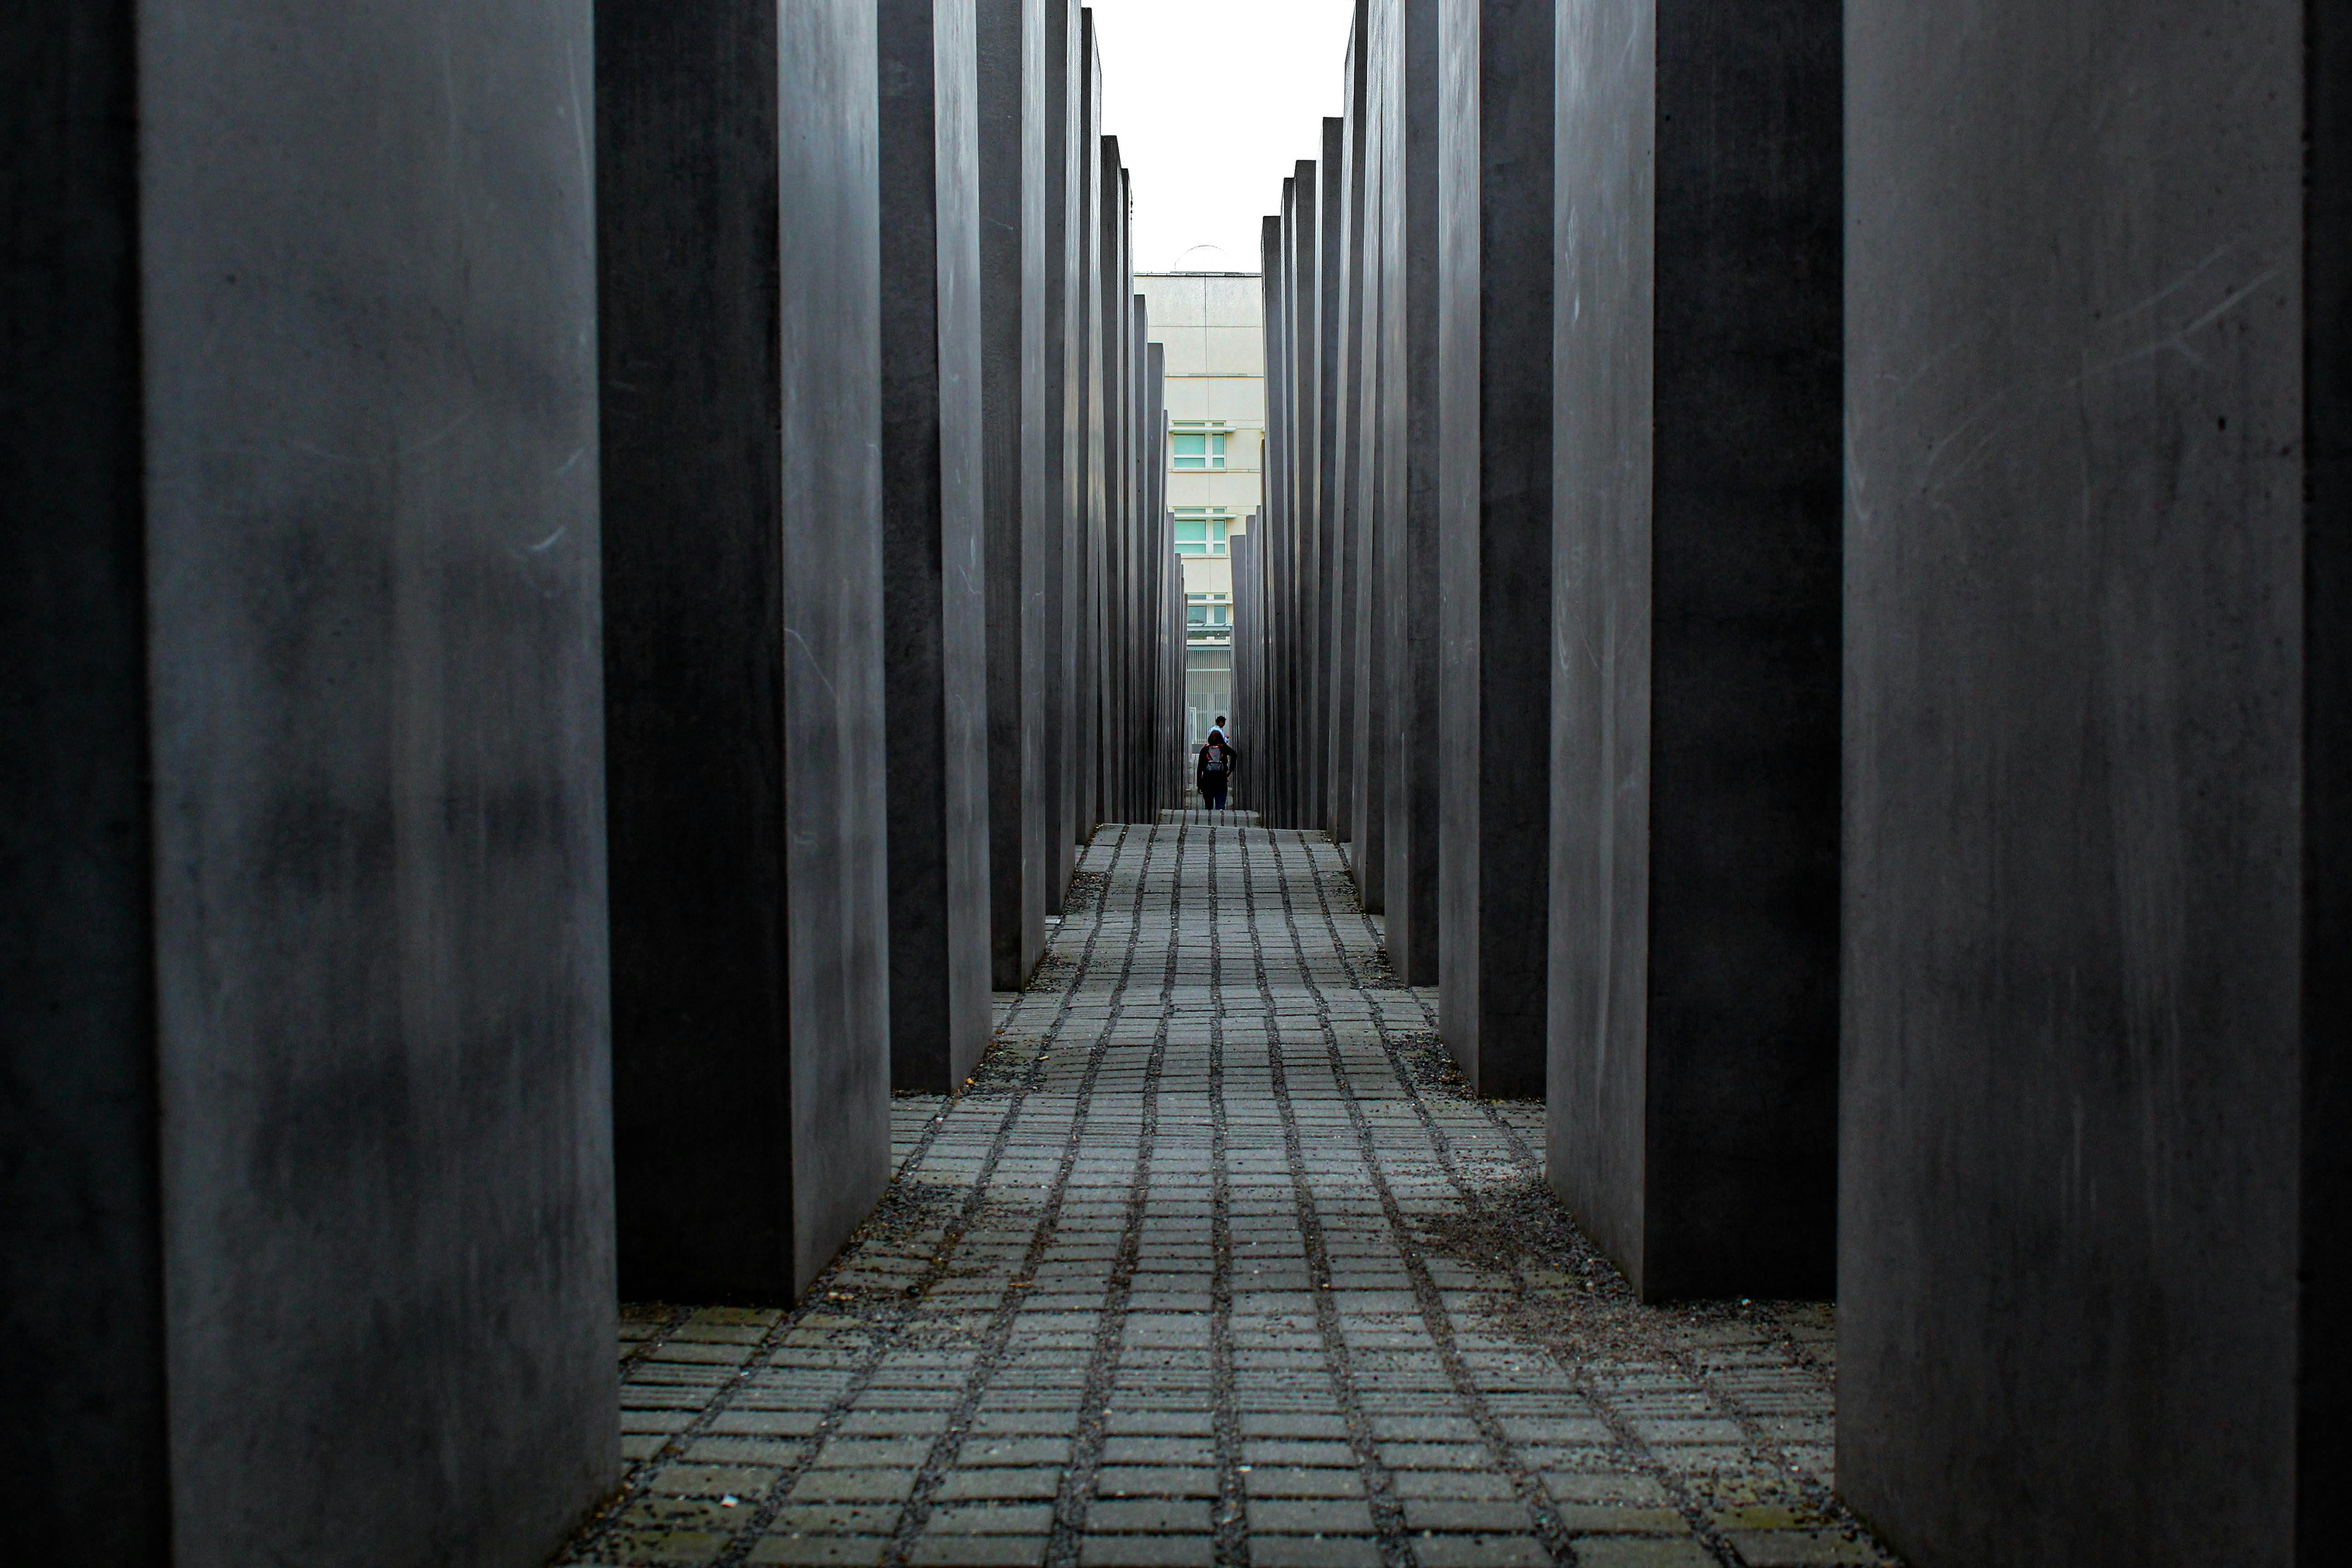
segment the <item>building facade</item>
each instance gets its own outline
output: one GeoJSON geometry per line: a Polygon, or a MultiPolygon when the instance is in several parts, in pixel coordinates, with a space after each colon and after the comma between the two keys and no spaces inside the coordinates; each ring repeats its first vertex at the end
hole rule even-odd
{"type": "Polygon", "coordinates": [[[1218,714],[1231,711],[1233,689],[1231,542],[1261,501],[1265,413],[1262,287],[1258,274],[1184,272],[1137,276],[1136,287],[1149,300],[1150,339],[1165,346],[1166,364],[1168,495],[1187,601],[1186,716],[1188,744],[1197,746],[1218,714]]]}

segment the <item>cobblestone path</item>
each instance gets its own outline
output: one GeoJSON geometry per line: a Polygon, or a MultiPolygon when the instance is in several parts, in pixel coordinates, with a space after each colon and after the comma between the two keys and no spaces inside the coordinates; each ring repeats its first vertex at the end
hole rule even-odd
{"type": "Polygon", "coordinates": [[[1576,1233],[1541,1183],[1541,1105],[1467,1099],[1435,1046],[1433,996],[1393,985],[1333,845],[1297,832],[1181,823],[1101,831],[1034,987],[1000,1003],[999,1043],[962,1099],[898,1101],[898,1175],[882,1208],[796,1312],[633,1307],[623,1323],[625,1490],[562,1562],[1422,1568],[1473,1564],[1753,1565],[1887,1561],[1830,1501],[1832,1323],[1825,1306],[1755,1303],[1677,1311],[1643,1308],[1576,1233]]]}

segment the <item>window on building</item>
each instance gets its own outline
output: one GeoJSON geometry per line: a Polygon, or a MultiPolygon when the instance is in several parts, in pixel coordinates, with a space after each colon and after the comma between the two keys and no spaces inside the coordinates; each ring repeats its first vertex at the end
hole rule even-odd
{"type": "Polygon", "coordinates": [[[1186,652],[1186,698],[1189,740],[1195,748],[1204,740],[1208,727],[1219,714],[1230,714],[1233,706],[1233,653],[1228,646],[1193,646],[1186,652]]]}
{"type": "Polygon", "coordinates": [[[1224,428],[1200,423],[1179,422],[1172,431],[1172,467],[1177,470],[1208,471],[1225,469],[1228,433],[1224,428]]]}
{"type": "Polygon", "coordinates": [[[1229,642],[1231,635],[1231,606],[1229,594],[1215,592],[1193,592],[1187,595],[1188,641],[1195,643],[1229,642]]]}
{"type": "Polygon", "coordinates": [[[1231,514],[1226,508],[1191,507],[1173,508],[1176,552],[1181,556],[1203,556],[1223,557],[1228,554],[1227,533],[1231,514]]]}

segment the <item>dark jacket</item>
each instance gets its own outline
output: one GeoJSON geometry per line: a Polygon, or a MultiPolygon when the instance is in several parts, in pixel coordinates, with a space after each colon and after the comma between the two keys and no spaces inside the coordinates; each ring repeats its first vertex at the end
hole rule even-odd
{"type": "Polygon", "coordinates": [[[1211,792],[1213,778],[1217,789],[1229,788],[1239,755],[1230,742],[1216,737],[1202,746],[1196,760],[1196,787],[1203,796],[1211,792]],[[1212,747],[1220,749],[1224,766],[1222,773],[1212,775],[1209,766],[1212,747]]]}

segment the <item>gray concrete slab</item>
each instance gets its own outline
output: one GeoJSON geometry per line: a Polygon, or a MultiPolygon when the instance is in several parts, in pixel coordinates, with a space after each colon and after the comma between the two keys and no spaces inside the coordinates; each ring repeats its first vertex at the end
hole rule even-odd
{"type": "Polygon", "coordinates": [[[1042,99],[1044,117],[1045,314],[1045,475],[1048,510],[1043,539],[1045,645],[1043,758],[1046,792],[1046,841],[1041,852],[1047,915],[1059,915],[1076,863],[1076,777],[1074,697],[1074,557],[1077,500],[1083,486],[1083,287],[1084,110],[1080,23],[1076,0],[1045,0],[1042,99]]]}
{"type": "Polygon", "coordinates": [[[1317,828],[1325,826],[1324,747],[1326,689],[1323,508],[1323,367],[1319,351],[1321,341],[1322,179],[1314,159],[1297,162],[1286,212],[1285,344],[1292,380],[1287,392],[1293,439],[1286,464],[1293,561],[1291,639],[1297,652],[1293,700],[1297,733],[1292,770],[1297,825],[1317,828]]]}
{"type": "Polygon", "coordinates": [[[2338,8],[2277,3],[2235,7],[2223,32],[2207,8],[2179,3],[2007,15],[2000,27],[1955,33],[1907,6],[1864,0],[1847,8],[1846,601],[1839,1487],[1922,1568],[1969,1563],[2320,1563],[2334,1557],[2344,1470],[2344,732],[2345,40],[2338,8]]]}
{"type": "Polygon", "coordinates": [[[1109,504],[1108,372],[1110,292],[1107,281],[1110,196],[1102,134],[1102,63],[1090,8],[1081,11],[1082,122],[1081,306],[1079,436],[1083,458],[1068,570],[1071,604],[1073,777],[1077,839],[1083,844],[1101,820],[1101,737],[1102,564],[1109,504]]]}
{"type": "Polygon", "coordinates": [[[1318,432],[1316,472],[1317,556],[1312,609],[1318,674],[1316,696],[1317,820],[1340,841],[1348,839],[1348,802],[1344,799],[1341,707],[1347,667],[1339,636],[1345,580],[1339,460],[1341,396],[1340,347],[1345,312],[1340,283],[1347,225],[1345,121],[1337,116],[1323,119],[1318,171],[1319,222],[1314,249],[1317,308],[1312,351],[1316,368],[1315,419],[1318,432]]]}
{"type": "Polygon", "coordinates": [[[1559,203],[1563,235],[1557,348],[1550,1041],[1550,1179],[1645,1296],[1825,1298],[1834,1291],[1840,576],[1840,11],[1821,0],[1769,0],[1734,17],[1695,7],[1660,33],[1640,5],[1585,10],[1560,47],[1559,203]]]}
{"type": "Polygon", "coordinates": [[[1335,575],[1331,766],[1334,832],[1350,845],[1350,869],[1362,894],[1366,880],[1363,868],[1385,859],[1381,835],[1366,822],[1364,769],[1366,762],[1362,677],[1366,578],[1361,476],[1367,465],[1364,390],[1376,382],[1364,371],[1364,91],[1368,61],[1367,0],[1357,0],[1346,64],[1347,95],[1339,152],[1333,165],[1342,171],[1338,194],[1339,271],[1334,292],[1339,314],[1333,372],[1338,410],[1334,438],[1335,575]]]}
{"type": "Polygon", "coordinates": [[[1261,226],[1261,267],[1267,410],[1263,507],[1265,535],[1260,561],[1266,617],[1265,730],[1258,766],[1264,779],[1265,820],[1283,827],[1297,826],[1295,701],[1296,608],[1291,593],[1290,564],[1294,554],[1295,371],[1288,346],[1290,302],[1286,280],[1286,218],[1292,205],[1294,181],[1284,180],[1279,215],[1265,217],[1261,226]]]}
{"type": "Polygon", "coordinates": [[[1045,148],[1046,0],[978,0],[976,23],[985,528],[991,986],[998,989],[1019,989],[1043,950],[1048,783],[1044,769],[1046,531],[1050,518],[1046,451],[1055,428],[1047,416],[1045,148]]]}
{"type": "Polygon", "coordinates": [[[1350,491],[1350,546],[1362,568],[1362,590],[1355,595],[1354,679],[1355,741],[1360,760],[1355,778],[1355,828],[1347,862],[1355,875],[1355,892],[1370,915],[1388,908],[1388,626],[1381,612],[1389,588],[1380,534],[1389,421],[1385,416],[1388,289],[1384,212],[1388,204],[1388,113],[1395,99],[1375,61],[1384,61],[1390,8],[1359,0],[1350,68],[1350,115],[1357,120],[1357,157],[1362,166],[1354,186],[1362,197],[1362,218],[1349,225],[1360,278],[1350,305],[1355,313],[1355,436],[1350,491]]]}
{"type": "Polygon", "coordinates": [[[142,371],[137,35],[128,12],[56,6],[21,14],[0,49],[0,155],[10,173],[0,265],[12,282],[0,299],[0,1328],[19,1350],[0,1386],[0,1408],[24,1440],[12,1484],[44,1503],[18,1519],[13,1537],[26,1554],[145,1563],[168,1560],[171,1517],[156,1047],[142,371]]]}
{"type": "Polygon", "coordinates": [[[890,1029],[893,1089],[949,1093],[968,1076],[990,1034],[988,663],[985,551],[989,532],[983,463],[980,174],[974,0],[885,0],[878,13],[879,84],[881,442],[885,678],[887,744],[890,1029]]]}
{"type": "Polygon", "coordinates": [[[458,15],[399,4],[354,17],[249,5],[55,8],[13,16],[0,56],[0,144],[8,172],[0,358],[0,647],[10,658],[0,774],[0,1312],[16,1352],[0,1402],[19,1441],[12,1556],[117,1563],[540,1562],[617,1479],[608,1076],[592,190],[575,61],[590,58],[588,11],[491,4],[458,15]]]}
{"type": "MultiPolygon", "coordinates": [[[[1181,570],[1174,549],[1172,517],[1167,501],[1169,419],[1166,405],[1166,349],[1164,343],[1146,342],[1143,365],[1144,419],[1139,443],[1139,468],[1144,479],[1143,600],[1151,619],[1141,633],[1149,653],[1145,743],[1150,747],[1144,809],[1156,810],[1177,799],[1184,737],[1180,729],[1183,709],[1183,670],[1187,633],[1181,570]]],[[[1148,329],[1148,310],[1141,322],[1148,329]]]]}
{"type": "Polygon", "coordinates": [[[872,1206],[885,1176],[888,1080],[882,670],[875,38],[871,12],[842,2],[776,11],[732,0],[608,7],[600,17],[598,175],[610,807],[621,1290],[635,1299],[791,1301],[872,1206]]]}
{"type": "Polygon", "coordinates": [[[1552,6],[1544,0],[1443,0],[1439,9],[1437,131],[1439,520],[1440,967],[1444,1039],[1474,1087],[1484,1095],[1540,1094],[1545,1073],[1551,590],[1552,6]]]}
{"type": "Polygon", "coordinates": [[[1380,640],[1386,667],[1386,861],[1383,937],[1392,967],[1410,986],[1436,985],[1440,977],[1440,761],[1444,737],[1439,716],[1440,612],[1439,223],[1437,165],[1441,79],[1437,0],[1399,0],[1387,7],[1381,194],[1381,455],[1375,520],[1386,632],[1380,640]]]}
{"type": "Polygon", "coordinates": [[[2352,24],[2339,8],[2313,4],[2305,10],[2306,48],[2304,335],[2305,503],[2302,822],[2303,1030],[2300,1279],[2305,1281],[2299,1324],[2297,1540],[2324,1550],[2335,1525],[2336,1480],[2352,1469],[2352,1148],[2337,1134],[2352,1118],[2352,1056],[2342,1046],[2352,1031],[2352,972],[2326,957],[2352,949],[2352,632],[2342,612],[2352,597],[2352,24]]]}

